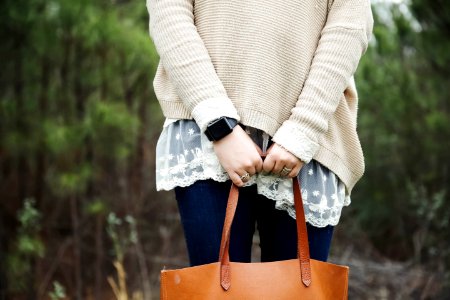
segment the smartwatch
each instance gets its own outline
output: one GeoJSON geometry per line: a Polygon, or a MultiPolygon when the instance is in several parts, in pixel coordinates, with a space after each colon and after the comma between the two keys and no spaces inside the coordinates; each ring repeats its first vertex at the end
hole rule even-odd
{"type": "Polygon", "coordinates": [[[209,123],[208,124],[206,129],[205,134],[210,141],[217,141],[221,139],[232,132],[234,127],[238,124],[237,120],[233,118],[223,116],[219,118],[214,120],[209,123]]]}

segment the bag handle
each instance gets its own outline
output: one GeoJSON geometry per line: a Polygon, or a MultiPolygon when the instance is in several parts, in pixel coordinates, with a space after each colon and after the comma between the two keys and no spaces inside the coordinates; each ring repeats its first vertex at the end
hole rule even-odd
{"type": "MultiPolygon", "coordinates": [[[[293,180],[293,184],[294,200],[296,213],[297,235],[297,244],[298,256],[300,267],[301,280],[307,288],[311,283],[311,273],[309,247],[304,210],[298,177],[294,177],[293,180]]],[[[228,200],[221,242],[219,258],[220,264],[220,277],[221,285],[224,290],[228,290],[231,284],[231,275],[229,255],[229,247],[231,226],[235,213],[238,201],[239,189],[234,183],[232,183],[228,200]]]]}

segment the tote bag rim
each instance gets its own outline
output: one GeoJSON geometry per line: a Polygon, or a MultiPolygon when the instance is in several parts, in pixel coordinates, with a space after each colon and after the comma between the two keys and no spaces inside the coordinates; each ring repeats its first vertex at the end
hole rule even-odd
{"type": "MultiPolygon", "coordinates": [[[[230,264],[233,265],[263,265],[275,264],[281,262],[295,261],[299,262],[297,258],[293,259],[268,262],[235,262],[231,261],[230,264]]],[[[211,263],[194,266],[188,266],[180,268],[168,269],[164,268],[161,272],[162,273],[176,271],[189,270],[200,269],[205,266],[211,265],[220,264],[220,262],[213,262],[211,263]]],[[[317,264],[325,264],[329,266],[333,266],[338,267],[349,270],[349,266],[329,262],[325,262],[313,259],[310,259],[311,263],[313,261],[317,264]]]]}

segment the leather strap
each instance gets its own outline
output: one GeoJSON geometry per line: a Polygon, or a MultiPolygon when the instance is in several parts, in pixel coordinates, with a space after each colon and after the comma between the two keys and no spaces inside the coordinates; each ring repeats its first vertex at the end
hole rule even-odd
{"type": "Polygon", "coordinates": [[[222,236],[219,257],[220,263],[220,270],[221,274],[220,276],[221,280],[221,284],[224,290],[228,290],[231,284],[230,266],[229,253],[229,246],[231,226],[235,213],[238,201],[238,197],[239,193],[238,187],[233,183],[232,183],[227,206],[222,236]]]}
{"type": "MultiPolygon", "coordinates": [[[[300,279],[307,288],[311,283],[311,276],[310,257],[306,223],[303,205],[298,177],[294,177],[293,182],[294,200],[295,204],[296,214],[298,249],[298,255],[300,270],[300,279]]],[[[220,265],[220,277],[221,285],[224,290],[229,290],[231,283],[231,275],[229,253],[229,247],[231,226],[235,213],[238,201],[239,189],[233,182],[232,184],[229,195],[221,242],[219,257],[220,265]]],[[[265,154],[260,156],[265,157],[265,154]]]]}
{"type": "Polygon", "coordinates": [[[301,272],[301,279],[305,286],[309,286],[311,283],[311,275],[310,258],[308,238],[306,224],[305,216],[299,181],[297,176],[293,180],[293,185],[295,208],[296,212],[297,234],[298,246],[297,244],[298,252],[298,256],[300,264],[301,272]]]}

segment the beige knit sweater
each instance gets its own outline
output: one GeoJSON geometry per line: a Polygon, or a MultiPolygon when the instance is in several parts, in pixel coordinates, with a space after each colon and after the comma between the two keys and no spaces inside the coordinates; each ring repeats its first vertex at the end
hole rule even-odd
{"type": "Polygon", "coordinates": [[[221,116],[237,118],[243,124],[261,129],[273,136],[273,140],[305,162],[309,162],[313,158],[332,170],[346,185],[348,194],[364,172],[364,159],[356,129],[358,99],[353,76],[361,57],[367,49],[373,26],[373,18],[369,0],[172,0],[147,0],[147,7],[150,15],[149,32],[161,59],[152,85],[164,115],[169,118],[193,118],[203,131],[208,122],[221,116]]]}

